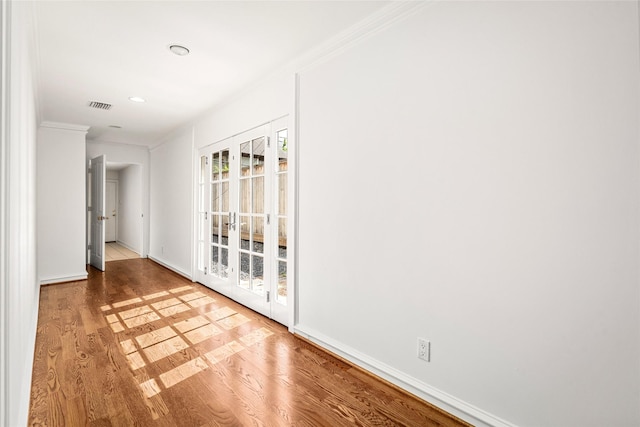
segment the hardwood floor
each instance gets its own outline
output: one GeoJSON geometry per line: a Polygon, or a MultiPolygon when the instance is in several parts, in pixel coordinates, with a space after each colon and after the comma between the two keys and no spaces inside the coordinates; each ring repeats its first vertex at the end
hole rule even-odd
{"type": "Polygon", "coordinates": [[[31,393],[29,426],[341,426],[354,425],[455,426],[468,425],[444,412],[378,380],[289,333],[286,328],[200,285],[195,284],[147,259],[112,261],[106,273],[91,269],[88,280],[42,287],[31,393]]]}

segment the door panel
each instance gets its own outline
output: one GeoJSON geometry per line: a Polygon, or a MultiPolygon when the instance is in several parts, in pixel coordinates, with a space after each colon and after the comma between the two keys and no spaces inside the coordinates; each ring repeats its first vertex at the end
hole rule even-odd
{"type": "Polygon", "coordinates": [[[105,271],[105,228],[104,224],[105,220],[105,196],[106,174],[106,160],[104,155],[91,159],[91,233],[90,264],[101,271],[105,271]]]}
{"type": "Polygon", "coordinates": [[[118,184],[116,181],[106,181],[106,188],[105,201],[106,205],[105,210],[107,219],[105,223],[105,242],[113,242],[117,240],[117,228],[118,184]]]}

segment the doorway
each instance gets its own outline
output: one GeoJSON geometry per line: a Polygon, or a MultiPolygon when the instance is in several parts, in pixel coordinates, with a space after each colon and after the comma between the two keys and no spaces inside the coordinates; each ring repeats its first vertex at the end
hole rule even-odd
{"type": "MultiPolygon", "coordinates": [[[[105,224],[105,243],[116,242],[117,240],[117,232],[118,228],[117,223],[118,217],[117,213],[118,201],[118,181],[109,179],[106,181],[105,202],[106,207],[105,210],[105,216],[107,220],[105,224]]],[[[107,173],[111,172],[107,168],[107,173]]]]}
{"type": "Polygon", "coordinates": [[[143,182],[142,165],[133,163],[118,163],[108,161],[106,155],[102,155],[91,159],[89,171],[90,176],[87,200],[91,201],[87,210],[89,215],[88,246],[88,260],[90,264],[103,271],[106,267],[105,262],[125,259],[138,258],[142,256],[144,236],[143,211],[143,199],[142,194],[143,182]]]}
{"type": "Polygon", "coordinates": [[[283,118],[206,147],[199,151],[198,162],[199,168],[197,188],[198,193],[196,280],[252,309],[285,325],[289,323],[288,291],[289,285],[287,247],[290,238],[287,219],[288,193],[288,139],[287,118],[283,118]]]}

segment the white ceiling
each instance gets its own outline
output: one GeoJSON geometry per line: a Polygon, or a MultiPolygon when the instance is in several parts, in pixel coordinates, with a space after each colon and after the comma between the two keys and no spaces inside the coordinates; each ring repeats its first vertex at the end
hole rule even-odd
{"type": "Polygon", "coordinates": [[[165,135],[203,112],[228,99],[255,81],[277,70],[298,56],[353,25],[388,3],[372,1],[43,1],[36,1],[37,70],[41,120],[91,126],[87,139],[144,145],[152,145],[165,135]],[[188,47],[192,52],[183,58],[175,55],[168,50],[170,44],[180,44],[188,47]],[[87,107],[89,100],[113,104],[109,111],[87,107]],[[127,100],[133,96],[143,97],[148,102],[139,104],[127,100]],[[114,130],[110,125],[123,127],[114,130]]]}

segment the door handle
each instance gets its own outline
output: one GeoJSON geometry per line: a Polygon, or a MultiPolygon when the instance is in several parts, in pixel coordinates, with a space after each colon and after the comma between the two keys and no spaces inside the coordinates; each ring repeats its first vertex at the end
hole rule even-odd
{"type": "Polygon", "coordinates": [[[229,214],[229,222],[226,224],[229,225],[234,231],[236,227],[236,214],[234,211],[233,215],[230,211],[229,214]]]}

